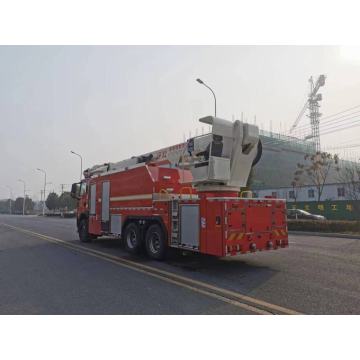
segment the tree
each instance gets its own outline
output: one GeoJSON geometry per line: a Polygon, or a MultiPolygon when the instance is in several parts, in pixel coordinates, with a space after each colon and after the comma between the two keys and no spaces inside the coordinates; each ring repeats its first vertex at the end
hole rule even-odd
{"type": "Polygon", "coordinates": [[[25,198],[21,197],[17,197],[19,198],[16,198],[14,205],[14,212],[16,213],[20,213],[18,214],[22,213],[23,209],[23,199],[25,198]]]}
{"type": "Polygon", "coordinates": [[[69,210],[74,210],[76,207],[76,199],[72,198],[70,194],[70,192],[64,192],[60,195],[59,200],[59,208],[69,210]]]}
{"type": "Polygon", "coordinates": [[[298,181],[294,179],[291,183],[292,189],[292,198],[296,204],[298,196],[300,190],[302,186],[302,184],[298,182],[298,181]]]}
{"type": "Polygon", "coordinates": [[[294,176],[292,181],[291,184],[293,193],[293,197],[295,204],[297,201],[298,195],[300,190],[303,186],[304,184],[303,173],[303,169],[304,165],[300,164],[297,164],[298,169],[294,172],[294,176]]]}
{"type": "Polygon", "coordinates": [[[54,210],[59,208],[59,199],[58,195],[54,192],[50,192],[46,200],[46,205],[49,210],[54,210]]]}
{"type": "Polygon", "coordinates": [[[26,196],[25,203],[25,212],[27,213],[32,212],[34,207],[34,203],[31,198],[27,197],[26,196]]]}
{"type": "Polygon", "coordinates": [[[312,184],[316,187],[317,193],[317,201],[319,202],[329,173],[331,169],[335,167],[337,170],[337,165],[339,161],[338,155],[333,155],[329,153],[323,152],[318,152],[312,155],[306,154],[303,160],[307,160],[306,164],[298,164],[298,175],[306,175],[312,184]]]}
{"type": "Polygon", "coordinates": [[[342,167],[337,169],[338,171],[338,178],[339,182],[344,183],[345,191],[348,197],[352,200],[360,200],[360,165],[357,163],[349,163],[342,167]]]}
{"type": "MultiPolygon", "coordinates": [[[[1,213],[5,214],[10,212],[10,203],[9,205],[10,199],[7,200],[1,200],[0,203],[0,213],[1,213]]],[[[12,202],[12,207],[13,205],[13,200],[12,202]]]]}
{"type": "MultiPolygon", "coordinates": [[[[24,198],[23,197],[19,197],[12,203],[13,205],[13,209],[14,213],[21,214],[23,213],[23,202],[24,198]]],[[[27,197],[25,199],[25,213],[29,213],[33,211],[34,205],[34,203],[31,198],[27,197]]]]}

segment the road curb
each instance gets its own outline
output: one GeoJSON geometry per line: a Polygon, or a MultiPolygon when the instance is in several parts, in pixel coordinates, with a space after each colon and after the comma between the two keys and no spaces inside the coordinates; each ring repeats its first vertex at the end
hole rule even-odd
{"type": "Polygon", "coordinates": [[[345,234],[337,233],[327,233],[317,232],[297,231],[289,231],[287,232],[291,235],[302,235],[317,236],[328,237],[339,238],[356,239],[360,240],[360,235],[345,234]]]}

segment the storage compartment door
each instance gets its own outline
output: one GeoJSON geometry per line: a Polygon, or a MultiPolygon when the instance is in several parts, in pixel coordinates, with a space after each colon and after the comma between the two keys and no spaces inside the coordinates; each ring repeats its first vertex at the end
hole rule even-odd
{"type": "Polygon", "coordinates": [[[107,181],[102,183],[102,187],[101,208],[101,225],[102,231],[109,231],[109,222],[110,218],[109,209],[110,187],[110,183],[111,182],[107,181]]]}
{"type": "Polygon", "coordinates": [[[90,215],[95,215],[96,213],[96,184],[91,184],[90,189],[90,215]]]}
{"type": "Polygon", "coordinates": [[[92,234],[100,234],[101,230],[100,221],[99,216],[96,215],[97,211],[99,211],[99,209],[97,209],[97,192],[99,192],[99,187],[97,187],[97,184],[91,184],[90,186],[89,203],[89,232],[92,234]]]}
{"type": "Polygon", "coordinates": [[[199,217],[199,205],[182,204],[184,205],[180,205],[180,221],[181,243],[182,246],[187,247],[194,249],[198,249],[199,247],[200,226],[199,225],[200,220],[199,217]]]}

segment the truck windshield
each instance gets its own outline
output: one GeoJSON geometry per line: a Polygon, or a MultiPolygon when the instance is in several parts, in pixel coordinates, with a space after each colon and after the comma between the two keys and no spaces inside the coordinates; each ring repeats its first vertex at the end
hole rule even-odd
{"type": "Polygon", "coordinates": [[[80,196],[82,196],[85,192],[86,194],[87,184],[84,182],[82,182],[80,185],[80,196]]]}

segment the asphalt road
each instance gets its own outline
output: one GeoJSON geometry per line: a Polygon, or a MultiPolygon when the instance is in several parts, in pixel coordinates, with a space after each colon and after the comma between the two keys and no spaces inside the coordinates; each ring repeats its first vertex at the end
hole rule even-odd
{"type": "Polygon", "coordinates": [[[264,313],[345,314],[360,314],[360,240],[312,236],[290,235],[290,248],[219,259],[206,256],[172,254],[166,262],[155,262],[143,256],[131,256],[124,251],[120,242],[112,239],[99,239],[90,244],[82,244],[78,240],[74,219],[44,218],[40,217],[0,215],[0,314],[260,314],[264,313]]]}

